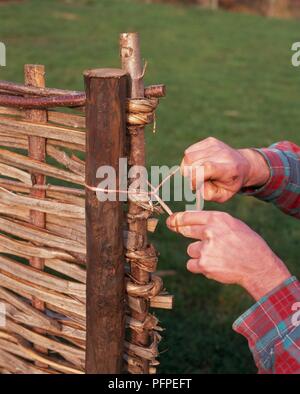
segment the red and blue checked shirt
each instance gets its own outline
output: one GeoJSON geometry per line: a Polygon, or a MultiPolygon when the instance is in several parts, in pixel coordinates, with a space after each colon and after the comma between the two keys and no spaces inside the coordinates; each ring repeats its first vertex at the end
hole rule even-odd
{"type": "MultiPolygon", "coordinates": [[[[291,277],[275,289],[262,298],[232,324],[234,330],[246,337],[258,368],[259,373],[278,374],[295,374],[300,373],[300,283],[295,277],[291,277]]],[[[268,148],[257,149],[264,157],[270,168],[270,179],[264,186],[258,189],[248,188],[242,191],[243,194],[250,195],[274,204],[285,213],[300,219],[300,147],[290,142],[285,141],[274,144],[268,148]]]]}

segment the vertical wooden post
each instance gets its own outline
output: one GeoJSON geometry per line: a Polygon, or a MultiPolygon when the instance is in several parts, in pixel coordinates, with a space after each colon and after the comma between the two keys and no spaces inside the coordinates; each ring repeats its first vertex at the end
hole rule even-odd
{"type": "Polygon", "coordinates": [[[289,1],[287,0],[268,0],[267,5],[267,16],[272,17],[288,17],[289,15],[289,1]]]}
{"type": "MultiPolygon", "coordinates": [[[[86,372],[94,374],[99,373],[120,373],[123,365],[123,350],[125,326],[124,254],[123,249],[123,218],[122,203],[118,200],[119,194],[116,195],[118,201],[110,201],[100,202],[97,198],[96,192],[86,187],[86,221],[87,243],[87,337],[86,360],[86,372]]],[[[86,185],[96,188],[100,181],[96,176],[97,169],[103,165],[110,165],[116,170],[117,188],[119,179],[118,165],[119,158],[124,156],[126,125],[126,74],[123,70],[115,69],[97,69],[85,71],[84,75],[87,99],[86,106],[86,122],[87,126],[86,139],[86,185]]]]}
{"type": "Polygon", "coordinates": [[[277,4],[277,0],[268,0],[267,5],[267,16],[272,17],[275,15],[275,9],[277,4]]]}
{"type": "Polygon", "coordinates": [[[219,7],[219,0],[197,0],[197,4],[198,4],[204,7],[209,8],[213,10],[217,10],[219,7]]]}
{"type": "MultiPolygon", "coordinates": [[[[35,65],[27,64],[24,68],[24,72],[25,84],[31,86],[43,88],[45,87],[45,70],[43,65],[35,65]]],[[[39,161],[44,162],[46,157],[46,142],[45,138],[33,136],[28,137],[28,156],[39,161]]],[[[25,116],[27,120],[36,123],[47,123],[47,110],[33,109],[25,110],[25,116]]],[[[31,210],[30,213],[30,222],[34,225],[41,228],[45,228],[45,214],[42,212],[31,210]]],[[[43,174],[33,173],[31,175],[33,185],[45,185],[45,177],[43,174]]],[[[44,268],[44,260],[33,256],[30,260],[30,265],[38,269],[43,270],[44,268]]],[[[46,196],[45,190],[37,189],[32,189],[30,193],[32,197],[44,199],[46,196]]],[[[44,302],[33,297],[32,305],[39,310],[44,310],[44,302]]],[[[35,345],[35,349],[43,353],[47,353],[47,349],[35,345]]],[[[36,363],[40,366],[46,366],[38,362],[36,363]]]]}
{"type": "MultiPolygon", "coordinates": [[[[124,33],[120,35],[120,51],[122,64],[122,68],[129,74],[128,93],[128,97],[133,98],[144,98],[143,67],[141,59],[139,39],[138,33],[124,33]]],[[[145,167],[145,138],[143,125],[129,128],[130,150],[129,164],[137,168],[141,166],[145,167]]],[[[137,234],[142,237],[143,241],[142,249],[146,249],[147,245],[147,220],[140,219],[129,223],[129,230],[137,234]]],[[[132,278],[141,284],[145,284],[149,282],[151,278],[149,272],[142,269],[136,264],[132,262],[130,265],[132,278]]],[[[131,337],[132,342],[138,345],[145,346],[149,346],[149,333],[146,329],[139,333],[133,331],[131,337]]],[[[148,313],[149,307],[149,301],[144,298],[139,301],[144,304],[143,309],[143,313],[132,311],[132,316],[143,323],[148,313]]],[[[129,201],[129,213],[133,217],[141,213],[143,209],[133,202],[129,201]]],[[[144,373],[149,373],[149,362],[143,358],[142,363],[142,368],[144,373]]],[[[134,181],[134,173],[131,180],[134,181]]]]}

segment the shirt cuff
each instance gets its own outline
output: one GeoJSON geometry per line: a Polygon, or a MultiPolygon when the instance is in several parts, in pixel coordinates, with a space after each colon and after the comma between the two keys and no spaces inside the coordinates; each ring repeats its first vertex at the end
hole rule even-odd
{"type": "Polygon", "coordinates": [[[270,177],[267,183],[262,186],[257,188],[253,187],[247,187],[241,189],[240,193],[244,195],[254,196],[258,198],[266,201],[270,201],[274,199],[279,196],[286,187],[289,181],[290,173],[290,168],[289,163],[287,158],[281,150],[274,148],[262,148],[260,149],[253,149],[262,155],[266,161],[269,167],[270,171],[270,177]]]}
{"type": "Polygon", "coordinates": [[[300,299],[300,283],[296,277],[291,277],[280,285],[264,296],[233,323],[233,330],[247,338],[251,350],[252,350],[257,365],[265,370],[269,369],[272,361],[270,356],[273,354],[273,349],[277,342],[282,340],[287,333],[296,326],[295,318],[300,299]]]}

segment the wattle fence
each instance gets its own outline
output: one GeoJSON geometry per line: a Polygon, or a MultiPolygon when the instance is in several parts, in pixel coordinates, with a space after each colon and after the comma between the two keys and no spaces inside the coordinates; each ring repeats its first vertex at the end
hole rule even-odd
{"type": "Polygon", "coordinates": [[[122,68],[89,70],[84,73],[85,93],[45,88],[44,67],[39,65],[25,65],[25,85],[0,81],[0,324],[0,373],[76,373],[155,373],[158,363],[158,344],[161,338],[161,330],[157,317],[150,312],[150,307],[172,309],[173,298],[165,291],[161,278],[155,275],[158,254],[147,238],[147,231],[154,231],[158,220],[153,216],[161,211],[156,205],[141,203],[133,199],[125,203],[118,200],[100,202],[97,197],[97,169],[102,165],[112,165],[119,178],[118,159],[127,156],[130,166],[145,165],[144,127],[153,121],[158,100],[166,93],[163,85],[144,86],[138,34],[134,33],[123,33],[120,40],[122,68]]]}

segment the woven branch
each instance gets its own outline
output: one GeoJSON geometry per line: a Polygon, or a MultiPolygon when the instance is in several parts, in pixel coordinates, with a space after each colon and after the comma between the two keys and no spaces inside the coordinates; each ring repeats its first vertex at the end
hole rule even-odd
{"type": "Polygon", "coordinates": [[[86,334],[85,329],[75,328],[68,325],[66,321],[57,317],[48,317],[47,314],[54,314],[48,310],[44,311],[47,313],[42,313],[38,311],[19,297],[16,297],[6,290],[0,288],[0,299],[5,302],[6,310],[6,316],[8,317],[16,323],[24,324],[29,327],[38,328],[47,331],[52,335],[63,338],[77,345],[81,348],[85,348],[85,336],[86,334]]]}
{"type": "MultiPolygon", "coordinates": [[[[60,373],[70,373],[75,374],[80,373],[80,374],[84,373],[82,370],[74,368],[74,366],[68,362],[64,361],[53,355],[49,356],[42,356],[38,353],[33,350],[27,344],[20,336],[0,332],[0,349],[4,350],[8,350],[7,354],[11,355],[9,356],[15,355],[19,356],[29,361],[40,361],[51,367],[51,369],[47,368],[37,368],[37,370],[42,372],[23,372],[23,370],[19,370],[19,358],[17,357],[14,358],[15,365],[9,366],[12,373],[45,373],[49,374],[60,373]]],[[[29,368],[35,371],[35,367],[31,363],[25,364],[21,366],[26,369],[25,370],[29,368]]],[[[0,362],[2,362],[2,352],[0,352],[0,362]]]]}
{"type": "MultiPolygon", "coordinates": [[[[12,137],[12,133],[6,133],[5,131],[1,131],[0,133],[1,141],[1,146],[20,149],[27,150],[28,150],[28,137],[21,135],[16,134],[12,137]]],[[[61,141],[52,139],[48,139],[47,142],[47,147],[53,147],[57,148],[58,147],[65,148],[80,152],[85,152],[85,147],[74,143],[61,141]]]]}
{"type": "Polygon", "coordinates": [[[66,152],[60,150],[51,145],[47,145],[46,150],[47,154],[51,157],[55,159],[58,163],[62,164],[70,170],[76,174],[81,175],[85,173],[85,166],[77,160],[68,156],[66,152]]]}
{"type": "Polygon", "coordinates": [[[27,185],[32,186],[32,180],[30,174],[14,167],[3,163],[0,163],[0,174],[3,176],[11,177],[12,178],[17,179],[23,182],[27,185]]]}
{"type": "MultiPolygon", "coordinates": [[[[18,310],[24,313],[29,315],[27,319],[27,324],[37,324],[33,321],[39,321],[38,325],[46,330],[60,330],[61,327],[59,323],[58,323],[52,319],[48,318],[45,314],[37,310],[27,303],[20,297],[17,296],[11,292],[0,287],[0,299],[7,302],[18,310]]],[[[14,317],[16,314],[14,312],[14,317]]]]}
{"type": "Polygon", "coordinates": [[[62,355],[68,361],[75,365],[80,365],[83,369],[84,365],[85,352],[82,350],[73,346],[65,344],[38,334],[20,325],[15,323],[8,318],[6,324],[6,329],[20,336],[30,342],[39,346],[43,346],[52,351],[54,351],[62,355]]]}
{"type": "Polygon", "coordinates": [[[40,162],[17,153],[2,149],[0,149],[0,162],[12,164],[19,168],[33,171],[67,181],[72,182],[79,184],[84,185],[84,177],[55,167],[45,163],[40,162]]]}
{"type": "Polygon", "coordinates": [[[49,259],[63,259],[71,261],[75,260],[73,256],[63,251],[56,250],[52,248],[51,249],[37,246],[30,244],[26,242],[15,240],[0,234],[0,252],[13,255],[27,258],[34,257],[49,259]]]}
{"type": "Polygon", "coordinates": [[[60,201],[67,201],[75,205],[84,206],[85,204],[85,199],[79,196],[85,196],[85,190],[67,187],[48,184],[44,185],[27,185],[20,182],[15,181],[7,179],[0,179],[0,186],[5,188],[8,190],[24,193],[30,193],[31,190],[46,190],[48,197],[51,197],[60,201]]]}
{"type": "Polygon", "coordinates": [[[22,207],[22,206],[27,207],[33,210],[59,215],[65,217],[85,219],[85,212],[84,208],[69,204],[53,201],[43,200],[36,198],[26,197],[22,195],[16,194],[5,189],[0,187],[0,195],[1,203],[9,205],[17,206],[22,207]]]}
{"type": "Polygon", "coordinates": [[[0,132],[5,132],[16,133],[28,136],[37,136],[41,137],[48,138],[60,141],[74,143],[80,145],[81,147],[85,147],[85,133],[80,131],[74,130],[68,128],[47,124],[38,124],[22,121],[24,120],[16,120],[12,118],[1,116],[0,119],[0,132]]]}
{"type": "Polygon", "coordinates": [[[55,271],[73,279],[76,280],[81,283],[86,283],[86,270],[75,264],[71,264],[70,262],[66,262],[62,260],[56,259],[45,259],[45,266],[55,271]]]}
{"type": "MultiPolygon", "coordinates": [[[[58,112],[52,110],[48,112],[48,121],[53,123],[71,127],[85,129],[85,117],[81,115],[77,115],[68,113],[58,112]]],[[[24,112],[25,111],[17,108],[5,107],[0,107],[0,115],[6,115],[21,118],[25,118],[24,112]]]]}
{"type": "MultiPolygon", "coordinates": [[[[0,351],[0,365],[6,373],[39,374],[49,374],[52,372],[36,367],[33,365],[26,362],[20,358],[13,355],[5,350],[7,348],[12,349],[12,344],[11,343],[7,344],[4,344],[3,348],[0,351]]],[[[19,354],[21,357],[24,352],[19,351],[19,354]]]]}
{"type": "Polygon", "coordinates": [[[12,277],[0,273],[1,285],[6,288],[15,292],[15,293],[25,297],[29,299],[34,296],[43,301],[49,305],[49,309],[52,309],[52,305],[57,312],[61,312],[67,316],[77,316],[85,319],[85,306],[80,302],[68,296],[36,286],[19,281],[12,277]]]}
{"type": "Polygon", "coordinates": [[[43,245],[63,250],[68,252],[73,252],[81,254],[85,254],[85,247],[77,242],[66,239],[52,234],[51,232],[31,226],[31,225],[14,220],[10,219],[10,220],[0,217],[0,230],[18,237],[43,245]]]}
{"type": "Polygon", "coordinates": [[[53,290],[60,293],[81,298],[85,298],[85,285],[78,283],[65,280],[54,276],[26,265],[19,263],[15,261],[12,264],[12,260],[7,258],[3,256],[0,256],[0,269],[3,274],[15,277],[15,281],[24,281],[34,287],[43,287],[50,290],[53,290]]]}

